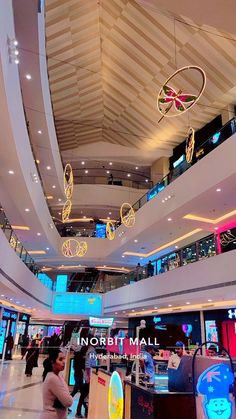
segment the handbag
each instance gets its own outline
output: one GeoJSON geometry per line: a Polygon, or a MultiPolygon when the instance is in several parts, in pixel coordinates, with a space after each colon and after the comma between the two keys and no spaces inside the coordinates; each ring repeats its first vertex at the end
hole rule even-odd
{"type": "Polygon", "coordinates": [[[58,398],[56,398],[53,404],[53,407],[57,409],[66,409],[64,405],[62,404],[58,398]]]}

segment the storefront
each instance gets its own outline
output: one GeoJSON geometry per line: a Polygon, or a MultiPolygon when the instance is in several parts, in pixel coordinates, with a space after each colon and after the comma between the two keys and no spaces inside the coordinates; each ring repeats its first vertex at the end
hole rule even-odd
{"type": "Polygon", "coordinates": [[[19,313],[19,318],[17,324],[16,331],[16,335],[14,341],[15,345],[17,345],[19,340],[19,336],[22,335],[22,337],[25,333],[27,336],[28,332],[28,328],[30,319],[30,315],[29,315],[25,313],[19,313]]]}
{"type": "Polygon", "coordinates": [[[236,357],[236,308],[234,307],[230,309],[220,310],[205,311],[204,313],[206,340],[210,340],[214,342],[218,341],[222,343],[225,348],[229,351],[231,357],[236,357]]]}
{"type": "Polygon", "coordinates": [[[4,345],[6,337],[11,333],[14,339],[14,336],[15,338],[17,319],[18,317],[18,313],[14,311],[6,309],[7,308],[2,308],[2,312],[0,324],[0,360],[3,356],[4,352],[4,345]]]}
{"type": "Polygon", "coordinates": [[[145,317],[140,317],[129,319],[129,336],[135,337],[136,331],[136,327],[140,325],[141,320],[146,320],[146,327],[140,331],[140,338],[144,338],[147,342],[157,344],[162,348],[171,348],[175,346],[176,341],[181,341],[186,345],[184,346],[196,345],[201,342],[200,316],[199,312],[187,312],[185,313],[157,315],[145,317]]]}
{"type": "Polygon", "coordinates": [[[34,324],[30,324],[28,328],[28,333],[31,339],[32,336],[32,338],[37,335],[41,337],[42,338],[48,336],[50,337],[51,336],[55,333],[58,335],[60,335],[62,331],[62,326],[60,325],[52,325],[34,324]]]}

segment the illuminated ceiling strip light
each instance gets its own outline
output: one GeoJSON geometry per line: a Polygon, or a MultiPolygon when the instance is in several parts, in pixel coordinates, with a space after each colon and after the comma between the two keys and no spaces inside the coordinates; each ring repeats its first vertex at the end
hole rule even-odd
{"type": "Polygon", "coordinates": [[[220,217],[215,219],[207,218],[199,216],[192,214],[188,214],[183,217],[185,219],[186,219],[203,222],[206,223],[215,224],[213,225],[217,224],[222,221],[235,215],[236,215],[236,210],[230,211],[232,212],[227,213],[220,217]]]}
{"type": "Polygon", "coordinates": [[[31,250],[33,251],[28,251],[28,252],[30,255],[35,254],[35,255],[38,254],[45,254],[47,253],[43,250],[31,250]]]}
{"type": "Polygon", "coordinates": [[[193,230],[188,233],[177,238],[172,241],[165,244],[153,250],[148,253],[144,253],[132,252],[127,251],[122,254],[132,256],[146,257],[145,258],[150,256],[175,244],[195,234],[196,234],[203,230],[199,228],[193,230]]]}
{"type": "Polygon", "coordinates": [[[124,272],[129,272],[132,270],[125,268],[118,267],[114,267],[106,266],[107,267],[102,266],[96,266],[96,269],[103,270],[112,270],[124,272]]]}
{"type": "Polygon", "coordinates": [[[49,200],[53,199],[53,196],[49,195],[45,197],[47,198],[45,199],[49,200]]]}
{"type": "Polygon", "coordinates": [[[57,268],[61,270],[74,269],[78,269],[85,268],[88,266],[86,265],[67,265],[65,266],[60,266],[57,268]]]}
{"type": "Polygon", "coordinates": [[[45,272],[53,270],[53,268],[49,267],[45,267],[47,268],[42,268],[41,271],[45,272]]]}
{"type": "Polygon", "coordinates": [[[93,218],[76,218],[72,219],[67,219],[64,223],[64,224],[78,222],[87,222],[94,221],[93,218]]]}
{"type": "MultiPolygon", "coordinates": [[[[193,310],[197,310],[208,309],[214,307],[220,308],[223,307],[224,309],[230,307],[235,307],[236,303],[236,300],[231,300],[227,301],[204,302],[196,304],[191,304],[186,307],[186,303],[185,305],[178,305],[170,307],[155,309],[155,314],[156,313],[160,314],[164,314],[168,312],[182,311],[184,312],[193,310]]],[[[141,312],[139,308],[135,310],[135,315],[138,316],[136,315],[152,314],[154,310],[153,308],[151,308],[141,312]]],[[[132,312],[128,314],[133,317],[134,313],[132,312]]]]}
{"type": "Polygon", "coordinates": [[[13,225],[12,224],[12,229],[15,230],[20,230],[27,231],[31,229],[27,226],[13,225]]]}

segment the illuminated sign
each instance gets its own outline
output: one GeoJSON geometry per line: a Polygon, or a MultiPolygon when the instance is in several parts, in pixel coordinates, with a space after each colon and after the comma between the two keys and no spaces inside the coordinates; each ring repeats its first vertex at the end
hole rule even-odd
{"type": "Polygon", "coordinates": [[[115,370],[112,375],[110,381],[108,392],[108,405],[109,419],[123,419],[124,401],[123,388],[121,379],[118,373],[115,370]]]}
{"type": "Polygon", "coordinates": [[[228,318],[231,319],[236,319],[236,309],[232,310],[231,308],[229,311],[228,309],[228,318]]]}
{"type": "Polygon", "coordinates": [[[15,320],[17,319],[17,313],[15,312],[9,311],[4,309],[3,312],[2,318],[4,319],[8,319],[15,320]]]}
{"type": "Polygon", "coordinates": [[[230,368],[227,364],[215,364],[208,368],[199,376],[197,384],[197,392],[205,396],[204,397],[202,403],[202,409],[205,415],[204,417],[207,419],[215,419],[219,418],[224,419],[232,419],[232,402],[230,399],[230,389],[233,385],[234,381],[234,376],[230,368]]]}
{"type": "Polygon", "coordinates": [[[181,157],[173,163],[173,167],[175,168],[179,166],[184,160],[185,162],[185,155],[183,155],[185,154],[181,155],[181,157]]]}
{"type": "Polygon", "coordinates": [[[215,144],[218,142],[221,134],[222,133],[218,132],[214,134],[211,140],[212,143],[215,144]]]}
{"type": "Polygon", "coordinates": [[[30,316],[26,314],[22,313],[21,313],[19,317],[19,321],[21,321],[25,322],[29,321],[30,316]]]}
{"type": "Polygon", "coordinates": [[[101,327],[108,328],[112,326],[114,321],[114,318],[105,318],[89,317],[89,325],[92,327],[101,327]]]}
{"type": "Polygon", "coordinates": [[[83,293],[55,293],[54,296],[52,308],[52,312],[56,314],[82,315],[100,316],[102,313],[102,296],[97,294],[83,293]]]}
{"type": "Polygon", "coordinates": [[[161,317],[155,317],[154,316],[153,321],[155,324],[159,322],[161,322],[161,317]]]}

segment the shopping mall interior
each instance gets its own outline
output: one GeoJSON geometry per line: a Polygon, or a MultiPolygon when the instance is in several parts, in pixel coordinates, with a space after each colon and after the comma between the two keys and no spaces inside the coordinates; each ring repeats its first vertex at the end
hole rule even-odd
{"type": "Polygon", "coordinates": [[[150,0],[0,0],[0,293],[0,419],[40,419],[85,417],[92,419],[236,419],[236,276],[235,271],[236,249],[236,57],[235,1],[222,1],[150,0]]]}

